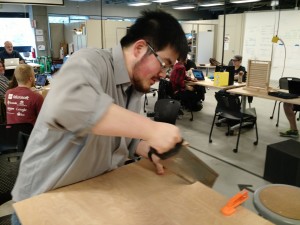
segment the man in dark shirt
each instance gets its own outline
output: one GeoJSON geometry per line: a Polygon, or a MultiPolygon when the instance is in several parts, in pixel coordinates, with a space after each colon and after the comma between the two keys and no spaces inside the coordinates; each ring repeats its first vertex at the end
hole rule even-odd
{"type": "Polygon", "coordinates": [[[3,62],[5,60],[3,59],[12,58],[19,58],[20,62],[20,64],[26,63],[25,62],[23,58],[18,51],[14,50],[13,51],[13,46],[11,42],[10,41],[6,41],[5,43],[4,41],[4,50],[0,52],[0,58],[3,62]]]}
{"type": "MultiPolygon", "coordinates": [[[[9,41],[5,41],[4,44],[4,50],[0,52],[0,60],[4,61],[5,59],[12,58],[19,58],[19,63],[24,65],[25,61],[18,51],[14,50],[13,51],[13,46],[11,42],[9,41]]],[[[14,71],[14,69],[9,69],[5,71],[5,77],[6,77],[10,80],[12,79],[14,71]]]]}

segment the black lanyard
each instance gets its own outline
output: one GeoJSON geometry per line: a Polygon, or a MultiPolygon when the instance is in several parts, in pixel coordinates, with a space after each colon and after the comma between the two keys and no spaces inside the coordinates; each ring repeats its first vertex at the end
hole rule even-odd
{"type": "Polygon", "coordinates": [[[132,85],[128,87],[126,91],[127,98],[126,105],[126,109],[128,109],[130,99],[133,92],[133,86],[132,85]]]}

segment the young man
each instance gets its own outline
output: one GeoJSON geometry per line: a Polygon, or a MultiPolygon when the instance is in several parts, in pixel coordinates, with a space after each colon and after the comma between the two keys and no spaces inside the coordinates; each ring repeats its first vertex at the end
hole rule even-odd
{"type": "MultiPolygon", "coordinates": [[[[139,114],[141,107],[141,98],[144,93],[150,90],[150,86],[161,78],[166,76],[166,71],[172,67],[177,58],[187,55],[187,42],[183,31],[179,23],[171,15],[161,11],[145,11],[128,30],[126,36],[122,38],[120,45],[113,49],[112,54],[107,51],[99,49],[84,49],[74,53],[62,67],[52,81],[50,90],[31,135],[22,159],[18,177],[12,193],[14,201],[19,201],[47,191],[94,177],[123,165],[127,158],[137,154],[147,158],[150,146],[162,153],[172,149],[182,138],[178,128],[170,124],[155,122],[139,114]]],[[[157,156],[152,154],[152,159],[160,175],[164,172],[157,156]]]]}
{"type": "Polygon", "coordinates": [[[44,100],[41,95],[32,91],[31,89],[34,85],[35,81],[35,77],[33,69],[30,65],[22,64],[16,67],[15,72],[15,77],[17,81],[18,86],[12,89],[7,90],[5,98],[7,121],[8,124],[25,123],[30,123],[34,125],[38,116],[44,100]]]}

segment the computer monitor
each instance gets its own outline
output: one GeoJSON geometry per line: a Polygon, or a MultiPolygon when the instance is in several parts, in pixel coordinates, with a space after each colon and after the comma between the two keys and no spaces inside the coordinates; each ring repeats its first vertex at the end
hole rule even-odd
{"type": "Polygon", "coordinates": [[[202,71],[201,70],[193,69],[192,72],[194,76],[197,80],[204,80],[205,79],[202,71]]]}
{"type": "Polygon", "coordinates": [[[229,72],[229,78],[228,85],[233,85],[234,83],[234,66],[216,66],[215,71],[216,72],[229,72]]]}
{"type": "Polygon", "coordinates": [[[289,93],[298,95],[299,97],[300,95],[300,80],[288,80],[288,83],[289,93]]]}
{"type": "Polygon", "coordinates": [[[44,87],[46,83],[47,79],[47,75],[39,74],[36,75],[36,79],[35,86],[38,87],[44,87]]]}

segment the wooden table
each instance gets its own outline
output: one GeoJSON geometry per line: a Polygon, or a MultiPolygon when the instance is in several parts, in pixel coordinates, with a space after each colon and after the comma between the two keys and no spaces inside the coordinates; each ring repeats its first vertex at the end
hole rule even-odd
{"type": "Polygon", "coordinates": [[[188,85],[197,85],[204,86],[206,87],[219,89],[226,90],[230,89],[235,88],[246,86],[246,83],[245,82],[241,83],[234,82],[234,84],[233,85],[225,86],[216,86],[214,85],[214,81],[213,81],[210,79],[206,77],[205,76],[205,80],[201,80],[194,82],[187,82],[188,85]]]}
{"type": "Polygon", "coordinates": [[[225,216],[221,214],[220,210],[226,203],[228,199],[210,188],[198,182],[192,184],[188,184],[182,179],[173,173],[169,172],[162,176],[155,174],[153,165],[147,160],[143,160],[138,163],[129,164],[111,172],[95,178],[48,192],[17,203],[13,205],[21,221],[22,225],[56,225],[60,224],[67,225],[81,225],[85,224],[94,225],[113,225],[117,224],[136,225],[200,225],[210,225],[214,224],[219,225],[268,225],[272,223],[243,207],[238,207],[236,213],[230,216],[225,216]]]}
{"type": "Polygon", "coordinates": [[[294,104],[300,105],[300,98],[289,99],[285,99],[272,96],[268,95],[268,94],[266,90],[250,88],[246,88],[240,87],[242,88],[237,88],[228,90],[230,93],[242,95],[243,99],[242,104],[242,110],[245,110],[246,106],[246,96],[250,96],[262,98],[277,101],[294,104]]]}

